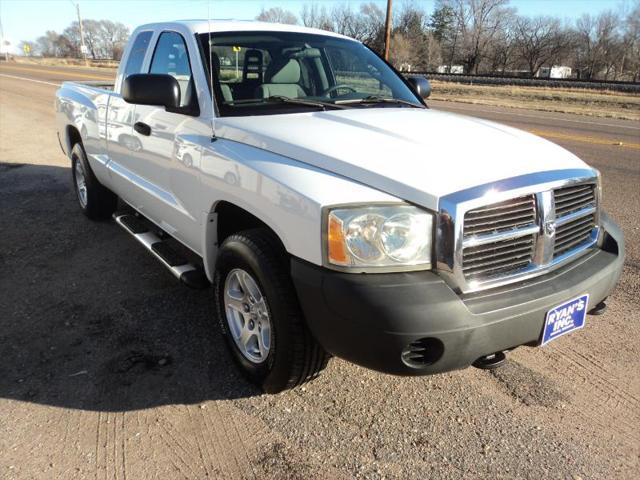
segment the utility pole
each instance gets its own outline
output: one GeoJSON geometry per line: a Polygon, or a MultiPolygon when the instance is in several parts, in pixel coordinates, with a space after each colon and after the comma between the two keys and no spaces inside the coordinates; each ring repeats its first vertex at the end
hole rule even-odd
{"type": "Polygon", "coordinates": [[[389,59],[390,44],[391,38],[392,11],[392,0],[387,0],[386,20],[385,25],[385,38],[384,55],[384,59],[388,61],[389,59]]]}
{"type": "Polygon", "coordinates": [[[84,60],[85,66],[88,66],[87,55],[87,48],[85,44],[84,38],[83,25],[81,16],[79,3],[77,3],[72,0],[69,1],[75,6],[77,14],[79,26],[79,30],[81,43],[81,51],[84,60]]]}

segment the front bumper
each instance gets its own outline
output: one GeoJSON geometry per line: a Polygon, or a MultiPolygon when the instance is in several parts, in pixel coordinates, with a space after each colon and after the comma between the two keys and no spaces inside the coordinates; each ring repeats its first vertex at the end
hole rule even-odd
{"type": "Polygon", "coordinates": [[[543,276],[489,291],[467,295],[457,294],[434,272],[416,272],[381,274],[348,274],[331,271],[296,259],[292,260],[292,276],[308,326],[318,341],[329,353],[365,367],[387,373],[402,375],[425,375],[465,368],[481,357],[523,345],[535,346],[539,343],[547,311],[570,299],[589,293],[589,311],[609,295],[620,277],[624,260],[624,244],[622,232],[607,216],[602,216],[604,235],[601,248],[594,250],[561,269],[543,276]],[[406,349],[412,343],[420,348],[434,351],[421,363],[407,362],[406,349]]]}

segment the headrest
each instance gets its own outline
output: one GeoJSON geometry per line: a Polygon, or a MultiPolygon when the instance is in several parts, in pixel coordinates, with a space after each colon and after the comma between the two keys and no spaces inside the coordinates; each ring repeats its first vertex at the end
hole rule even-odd
{"type": "Polygon", "coordinates": [[[290,59],[282,66],[280,68],[276,67],[275,71],[271,75],[267,83],[284,84],[296,84],[300,81],[301,73],[300,63],[294,59],[290,59]]]}
{"type": "Polygon", "coordinates": [[[256,49],[249,49],[245,51],[243,71],[243,82],[262,83],[263,75],[263,55],[261,51],[256,49]]]}

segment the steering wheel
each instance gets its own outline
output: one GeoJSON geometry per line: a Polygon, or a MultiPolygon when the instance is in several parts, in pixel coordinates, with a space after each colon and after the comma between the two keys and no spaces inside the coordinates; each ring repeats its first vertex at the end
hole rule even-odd
{"type": "Polygon", "coordinates": [[[328,96],[329,94],[341,89],[345,89],[348,90],[353,93],[356,93],[357,91],[356,89],[348,85],[344,84],[339,84],[331,87],[330,87],[321,93],[321,96],[328,96]]]}

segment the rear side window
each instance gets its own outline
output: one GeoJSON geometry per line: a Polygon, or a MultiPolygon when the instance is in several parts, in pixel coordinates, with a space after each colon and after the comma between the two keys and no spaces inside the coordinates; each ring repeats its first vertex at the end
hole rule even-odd
{"type": "Polygon", "coordinates": [[[188,51],[183,38],[180,34],[173,32],[163,32],[158,40],[153,57],[149,73],[158,74],[167,74],[173,76],[178,81],[181,91],[181,106],[185,106],[188,103],[189,95],[188,91],[192,75],[188,55],[188,51]]]}
{"type": "Polygon", "coordinates": [[[149,31],[146,31],[139,33],[134,42],[128,58],[124,73],[125,77],[134,74],[140,73],[147,49],[149,45],[153,32],[149,31]]]}

